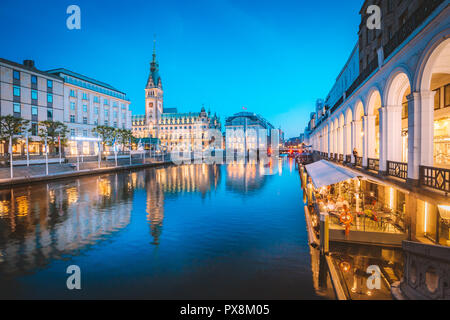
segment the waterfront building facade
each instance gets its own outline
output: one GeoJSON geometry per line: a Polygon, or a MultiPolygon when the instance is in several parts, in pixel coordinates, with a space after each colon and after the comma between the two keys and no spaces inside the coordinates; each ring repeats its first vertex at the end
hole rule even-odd
{"type": "Polygon", "coordinates": [[[152,62],[150,64],[150,70],[145,89],[145,115],[133,115],[132,120],[132,130],[134,137],[141,139],[145,139],[152,142],[151,148],[159,148],[170,153],[177,145],[180,151],[204,149],[208,144],[208,129],[221,129],[220,118],[216,115],[211,116],[211,112],[206,112],[204,107],[198,112],[181,113],[175,108],[164,108],[164,93],[161,78],[159,74],[159,64],[156,59],[156,54],[154,50],[152,62]]]}
{"type": "Polygon", "coordinates": [[[274,126],[264,118],[261,116],[251,112],[239,112],[232,116],[227,118],[225,126],[226,140],[226,150],[234,150],[238,152],[242,152],[250,150],[255,150],[259,148],[263,135],[267,139],[266,146],[269,146],[271,142],[271,136],[274,126]],[[248,134],[248,132],[252,132],[255,134],[248,134]]]}
{"type": "MultiPolygon", "coordinates": [[[[0,58],[0,108],[2,116],[11,115],[30,121],[30,128],[28,148],[30,155],[41,155],[44,151],[44,146],[39,135],[39,122],[49,120],[62,122],[64,117],[64,86],[63,79],[56,75],[47,73],[36,68],[34,61],[30,60],[26,60],[21,64],[0,58]]],[[[14,155],[26,155],[26,138],[24,133],[15,145],[13,145],[12,150],[14,155]]],[[[9,153],[3,144],[0,147],[0,154],[9,153]]]]}
{"type": "Polygon", "coordinates": [[[150,130],[148,125],[146,119],[145,115],[132,115],[132,128],[133,136],[138,139],[149,138],[150,136],[150,130]]]}
{"type": "Polygon", "coordinates": [[[203,106],[200,112],[179,113],[176,108],[164,109],[159,122],[159,139],[164,150],[171,151],[178,146],[180,151],[193,150],[203,150],[209,146],[209,130],[217,130],[221,131],[221,126],[220,119],[216,114],[212,115],[210,111],[207,112],[203,106]]]}
{"type": "MultiPolygon", "coordinates": [[[[345,83],[337,92],[334,87],[323,108],[327,111],[320,116],[316,111],[305,132],[315,151],[323,157],[352,165],[391,183],[394,187],[386,189],[386,202],[392,206],[399,200],[395,195],[396,186],[400,186],[405,197],[402,207],[407,216],[412,240],[450,245],[449,226],[450,222],[448,194],[450,190],[450,10],[448,1],[438,0],[416,1],[388,1],[382,2],[366,0],[363,5],[358,47],[360,71],[355,79],[355,73],[345,71],[350,68],[347,64],[341,74],[351,74],[354,81],[345,83]],[[381,30],[368,30],[366,26],[366,8],[372,4],[381,4],[383,13],[381,30]]],[[[349,61],[355,61],[354,50],[349,61]]]]}
{"type": "Polygon", "coordinates": [[[130,102],[124,93],[120,91],[108,84],[85,76],[66,69],[59,68],[47,71],[48,74],[55,75],[64,80],[63,104],[64,108],[64,113],[63,122],[68,126],[69,134],[69,143],[66,149],[66,155],[70,156],[83,155],[93,155],[98,154],[98,137],[92,130],[99,125],[131,130],[131,119],[130,102]]]}

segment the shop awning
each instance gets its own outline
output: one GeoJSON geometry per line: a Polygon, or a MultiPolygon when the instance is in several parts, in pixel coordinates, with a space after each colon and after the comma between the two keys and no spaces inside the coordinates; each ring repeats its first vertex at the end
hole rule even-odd
{"type": "Polygon", "coordinates": [[[312,164],[306,165],[306,169],[309,176],[312,180],[314,187],[317,189],[327,186],[339,183],[344,181],[362,176],[362,175],[342,167],[333,164],[325,160],[321,160],[312,164]]]}

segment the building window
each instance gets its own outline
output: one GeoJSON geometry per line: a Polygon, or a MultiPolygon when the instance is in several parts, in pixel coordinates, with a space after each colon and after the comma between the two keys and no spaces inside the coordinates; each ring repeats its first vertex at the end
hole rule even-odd
{"type": "Polygon", "coordinates": [[[407,119],[408,117],[408,102],[406,102],[402,104],[402,119],[407,119]]]}
{"type": "Polygon", "coordinates": [[[33,75],[31,77],[31,83],[33,84],[37,84],[37,76],[33,75]]]}
{"type": "Polygon", "coordinates": [[[14,70],[13,73],[13,78],[17,80],[20,80],[20,72],[16,70],[14,70]]]}
{"type": "Polygon", "coordinates": [[[75,102],[70,102],[70,108],[71,110],[75,110],[75,102]]]}
{"type": "Polygon", "coordinates": [[[70,97],[76,97],[76,95],[75,90],[71,89],[70,92],[70,97]]]}
{"type": "Polygon", "coordinates": [[[444,93],[445,97],[444,96],[445,102],[445,107],[450,107],[450,84],[447,84],[445,87],[444,93]]]}
{"type": "Polygon", "coordinates": [[[49,120],[53,120],[53,109],[49,109],[51,108],[47,109],[47,119],[49,120]]]}
{"type": "Polygon", "coordinates": [[[75,129],[70,129],[70,135],[73,137],[75,137],[75,129]]]}
{"type": "Polygon", "coordinates": [[[82,99],[84,100],[88,100],[88,94],[87,93],[83,93],[82,95],[82,99]]]}
{"type": "Polygon", "coordinates": [[[437,89],[433,91],[435,91],[434,102],[434,110],[436,110],[440,109],[441,104],[440,103],[440,92],[441,92],[440,88],[437,89]]]}
{"type": "Polygon", "coordinates": [[[126,108],[125,104],[121,104],[122,111],[123,110],[127,109],[126,108]]]}
{"type": "Polygon", "coordinates": [[[114,122],[113,125],[116,129],[117,126],[117,122],[114,122]]]}
{"type": "Polygon", "coordinates": [[[109,124],[108,120],[105,120],[104,123],[105,126],[108,126],[109,124]]]}
{"type": "Polygon", "coordinates": [[[70,121],[71,123],[75,123],[75,115],[70,115],[70,121]]]}
{"type": "Polygon", "coordinates": [[[104,99],[104,105],[109,105],[109,103],[108,99],[104,99]]]}
{"type": "Polygon", "coordinates": [[[83,117],[83,124],[88,124],[88,120],[87,117],[83,117]]]}
{"type": "Polygon", "coordinates": [[[94,96],[94,103],[99,103],[100,101],[99,97],[98,96],[94,96]]]}
{"type": "Polygon", "coordinates": [[[109,116],[109,112],[110,111],[106,110],[103,112],[105,113],[105,117],[108,117],[109,116]]]}
{"type": "Polygon", "coordinates": [[[47,101],[48,103],[52,103],[53,101],[53,95],[51,94],[47,94],[47,101]]]}
{"type": "Polygon", "coordinates": [[[14,86],[13,89],[13,95],[17,97],[20,97],[21,93],[20,91],[20,87],[16,86],[14,86]]]}
{"type": "Polygon", "coordinates": [[[117,111],[115,111],[113,112],[114,118],[116,118],[118,117],[117,111]]]}
{"type": "Polygon", "coordinates": [[[98,107],[94,107],[94,114],[98,114],[99,110],[98,107]]]}
{"type": "Polygon", "coordinates": [[[87,109],[87,105],[83,105],[83,112],[87,112],[88,110],[87,109]]]}
{"type": "Polygon", "coordinates": [[[87,130],[83,130],[83,137],[87,137],[88,135],[87,130]]]}
{"type": "Polygon", "coordinates": [[[19,114],[21,113],[21,105],[18,103],[14,103],[13,106],[13,111],[16,115],[16,113],[19,114]]]}
{"type": "Polygon", "coordinates": [[[95,119],[94,121],[94,125],[98,125],[98,119],[95,119]]]}
{"type": "Polygon", "coordinates": [[[35,90],[31,90],[31,99],[36,100],[38,99],[38,92],[35,90]]]}
{"type": "Polygon", "coordinates": [[[53,88],[53,81],[51,80],[47,80],[47,88],[53,88]]]}
{"type": "Polygon", "coordinates": [[[33,136],[37,136],[38,134],[38,124],[34,122],[32,122],[31,125],[31,135],[33,136]]]}
{"type": "Polygon", "coordinates": [[[32,116],[38,116],[38,108],[36,106],[32,106],[31,108],[31,112],[32,116]]]}

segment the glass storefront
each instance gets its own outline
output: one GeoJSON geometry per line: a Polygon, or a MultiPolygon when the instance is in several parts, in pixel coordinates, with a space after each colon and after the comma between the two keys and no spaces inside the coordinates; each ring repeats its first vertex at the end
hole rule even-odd
{"type": "Polygon", "coordinates": [[[436,120],[434,123],[434,164],[438,166],[443,166],[450,167],[450,118],[443,118],[445,119],[436,120]]]}
{"type": "Polygon", "coordinates": [[[418,233],[416,234],[420,237],[422,236],[435,243],[445,246],[450,246],[450,206],[438,206],[419,200],[418,203],[418,216],[417,227],[418,233]]]}

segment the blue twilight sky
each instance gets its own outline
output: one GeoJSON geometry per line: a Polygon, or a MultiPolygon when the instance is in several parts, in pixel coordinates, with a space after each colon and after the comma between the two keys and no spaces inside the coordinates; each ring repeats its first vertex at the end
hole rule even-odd
{"type": "Polygon", "coordinates": [[[144,89],[149,71],[154,33],[157,40],[157,52],[165,97],[165,107],[176,107],[181,111],[200,111],[202,104],[221,115],[223,123],[226,117],[242,110],[242,106],[265,117],[276,126],[285,130],[287,137],[297,136],[304,130],[317,98],[325,98],[356,43],[362,0],[337,1],[333,0],[310,1],[302,0],[183,0],[146,1],[40,0],[0,0],[0,30],[1,40],[0,57],[19,62],[25,59],[34,59],[38,68],[44,70],[63,67],[110,84],[128,95],[133,113],[144,113],[144,89]],[[81,30],[67,30],[66,25],[66,7],[75,3],[81,7],[81,30]]]}

